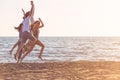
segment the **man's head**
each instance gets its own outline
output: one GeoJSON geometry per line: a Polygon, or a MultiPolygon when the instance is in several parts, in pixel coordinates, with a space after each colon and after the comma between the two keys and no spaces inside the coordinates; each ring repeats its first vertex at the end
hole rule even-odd
{"type": "Polygon", "coordinates": [[[26,12],[23,18],[24,19],[30,15],[30,11],[26,12]]]}

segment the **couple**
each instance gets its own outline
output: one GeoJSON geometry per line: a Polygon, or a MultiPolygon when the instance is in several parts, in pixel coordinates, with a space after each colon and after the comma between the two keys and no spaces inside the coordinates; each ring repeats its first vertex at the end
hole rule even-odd
{"type": "Polygon", "coordinates": [[[21,63],[23,59],[24,59],[26,55],[30,53],[36,44],[42,47],[40,51],[39,58],[43,59],[41,57],[44,49],[44,45],[39,39],[38,41],[39,33],[39,28],[42,28],[44,25],[41,19],[39,18],[40,19],[36,21],[35,22],[33,17],[34,15],[34,4],[32,0],[31,2],[31,6],[32,4],[31,10],[25,13],[23,9],[22,10],[24,15],[23,20],[23,22],[17,27],[14,28],[17,29],[19,33],[19,39],[10,51],[10,53],[11,55],[13,50],[18,44],[18,49],[15,55],[14,56],[16,60],[17,58],[17,63],[21,63]],[[31,26],[30,24],[31,22],[31,26]]]}

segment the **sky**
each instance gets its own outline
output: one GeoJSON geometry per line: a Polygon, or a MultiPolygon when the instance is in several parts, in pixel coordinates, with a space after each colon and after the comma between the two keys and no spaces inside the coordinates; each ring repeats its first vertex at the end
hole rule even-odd
{"type": "MultiPolygon", "coordinates": [[[[35,5],[35,12],[34,17],[36,21],[40,17],[44,23],[45,26],[44,27],[40,29],[40,35],[38,36],[120,36],[120,0],[33,0],[35,5]]],[[[31,7],[30,2],[31,0],[0,0],[0,20],[1,24],[0,28],[0,36],[18,36],[18,32],[14,29],[14,26],[18,26],[22,21],[23,14],[21,9],[23,8],[26,11],[30,10],[31,7]]]]}

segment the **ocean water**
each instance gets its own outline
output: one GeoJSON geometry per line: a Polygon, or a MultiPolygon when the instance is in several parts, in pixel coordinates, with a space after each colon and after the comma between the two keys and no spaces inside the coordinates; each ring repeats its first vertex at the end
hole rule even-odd
{"type": "MultiPolygon", "coordinates": [[[[67,61],[79,61],[83,60],[94,61],[120,61],[120,37],[42,37],[38,39],[45,45],[45,48],[42,56],[43,60],[40,60],[38,57],[39,53],[41,48],[40,47],[36,45],[31,53],[27,55],[23,61],[24,62],[43,62],[50,62],[67,61]]],[[[17,49],[17,46],[14,50],[12,55],[9,54],[10,49],[11,49],[14,44],[18,39],[17,37],[0,37],[0,63],[13,63],[17,61],[14,59],[14,55],[17,49]]]]}

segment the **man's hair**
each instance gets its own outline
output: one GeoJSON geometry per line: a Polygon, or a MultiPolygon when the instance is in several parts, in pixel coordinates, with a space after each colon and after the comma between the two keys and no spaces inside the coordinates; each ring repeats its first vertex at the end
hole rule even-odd
{"type": "Polygon", "coordinates": [[[27,13],[26,11],[25,17],[29,16],[30,12],[29,10],[27,13]]]}

